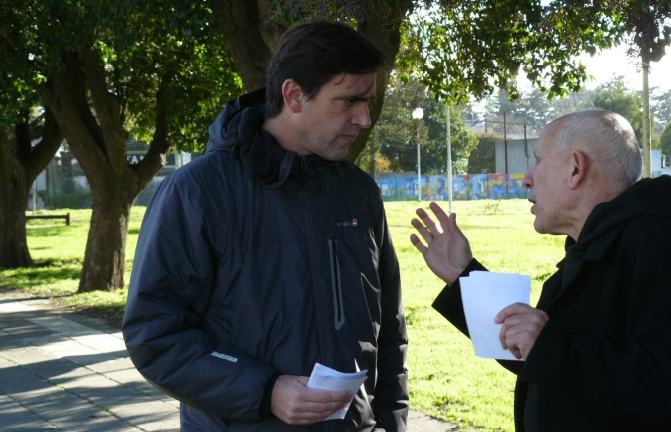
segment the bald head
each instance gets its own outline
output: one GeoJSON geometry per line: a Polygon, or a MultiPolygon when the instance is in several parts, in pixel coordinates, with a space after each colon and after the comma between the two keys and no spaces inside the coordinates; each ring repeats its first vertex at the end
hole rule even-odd
{"type": "Polygon", "coordinates": [[[629,186],[641,178],[642,158],[634,132],[629,122],[623,117],[615,113],[603,110],[585,110],[564,116],[551,123],[548,127],[554,126],[558,127],[556,141],[559,146],[568,151],[582,151],[592,160],[594,169],[606,179],[624,188],[629,186]]]}
{"type": "Polygon", "coordinates": [[[539,233],[556,234],[565,234],[577,239],[587,218],[597,204],[612,200],[640,178],[642,161],[639,149],[631,126],[623,117],[611,112],[599,110],[590,110],[570,114],[553,121],[544,128],[534,148],[535,163],[525,175],[524,184],[529,190],[529,200],[534,204],[531,210],[536,216],[534,227],[539,233]]]}

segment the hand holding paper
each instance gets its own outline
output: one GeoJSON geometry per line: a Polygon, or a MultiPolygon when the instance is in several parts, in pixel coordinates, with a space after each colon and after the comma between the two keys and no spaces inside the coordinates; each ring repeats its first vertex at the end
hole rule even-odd
{"type": "MultiPolygon", "coordinates": [[[[367,371],[366,369],[353,373],[345,373],[334,370],[319,363],[316,363],[306,387],[335,391],[350,391],[354,396],[365,380],[367,371]]],[[[324,420],[339,419],[343,419],[350,405],[351,401],[345,407],[329,416],[324,420]]]]}
{"type": "Polygon", "coordinates": [[[546,312],[521,303],[515,303],[505,308],[496,315],[495,322],[502,324],[499,337],[503,348],[509,350],[518,359],[526,359],[538,336],[549,319],[546,312]]]}
{"type": "Polygon", "coordinates": [[[530,276],[515,274],[476,271],[472,271],[468,277],[460,277],[462,299],[468,330],[476,355],[480,357],[508,360],[519,360],[509,351],[502,347],[499,337],[501,325],[494,322],[495,316],[503,309],[515,303],[523,303],[528,305],[530,297],[530,276]]]}
{"type": "Polygon", "coordinates": [[[271,398],[271,413],[286,424],[298,426],[312,424],[323,421],[326,417],[339,410],[351,401],[351,393],[347,391],[329,391],[306,387],[310,378],[306,376],[280,375],[274,385],[271,398]]]}

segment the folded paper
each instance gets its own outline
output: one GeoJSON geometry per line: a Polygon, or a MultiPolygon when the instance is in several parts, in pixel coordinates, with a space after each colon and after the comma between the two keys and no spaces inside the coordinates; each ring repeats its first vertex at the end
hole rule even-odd
{"type": "Polygon", "coordinates": [[[511,352],[502,348],[499,337],[501,325],[494,322],[494,317],[504,308],[514,303],[520,303],[529,304],[531,280],[530,276],[511,273],[501,273],[481,271],[473,271],[466,277],[460,277],[460,281],[463,306],[469,333],[476,355],[480,357],[507,360],[517,360],[511,352]]]}

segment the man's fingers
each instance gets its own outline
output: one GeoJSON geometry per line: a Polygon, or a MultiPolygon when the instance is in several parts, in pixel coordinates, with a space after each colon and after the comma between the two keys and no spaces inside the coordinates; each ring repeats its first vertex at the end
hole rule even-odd
{"type": "Polygon", "coordinates": [[[504,322],[508,317],[515,315],[529,312],[534,309],[530,306],[526,304],[522,303],[515,303],[508,306],[503,309],[496,315],[494,319],[495,323],[500,324],[504,322]]]}
{"type": "Polygon", "coordinates": [[[442,222],[447,220],[448,216],[440,206],[436,203],[432,201],[429,205],[430,208],[438,220],[442,222]]]}
{"type": "Polygon", "coordinates": [[[508,349],[517,359],[522,358],[526,359],[536,340],[547,322],[549,318],[546,312],[521,303],[516,303],[505,308],[496,316],[495,321],[502,324],[499,335],[500,342],[503,349],[508,349]]]}
{"type": "Polygon", "coordinates": [[[431,202],[429,205],[430,208],[439,222],[444,233],[447,229],[449,224],[449,216],[436,202],[431,202]]]}
{"type": "Polygon", "coordinates": [[[314,396],[307,400],[310,402],[329,403],[335,403],[337,404],[346,403],[350,401],[353,395],[349,392],[345,391],[325,391],[316,389],[318,390],[314,394],[313,392],[314,396]]]}
{"type": "Polygon", "coordinates": [[[419,217],[420,217],[426,228],[431,234],[442,232],[443,231],[438,229],[438,226],[434,220],[422,209],[418,209],[416,212],[419,217]]]}
{"type": "Polygon", "coordinates": [[[411,219],[411,223],[413,226],[423,238],[427,245],[431,243],[433,239],[433,235],[429,231],[422,222],[416,219],[411,219]]]}
{"type": "Polygon", "coordinates": [[[411,233],[410,237],[411,243],[423,254],[426,249],[426,248],[417,235],[411,233]]]}
{"type": "Polygon", "coordinates": [[[352,393],[345,391],[331,391],[307,388],[308,377],[302,377],[284,375],[279,377],[273,390],[271,402],[271,411],[281,420],[288,424],[295,425],[308,425],[323,420],[333,413],[345,407],[352,398],[352,393]]]}

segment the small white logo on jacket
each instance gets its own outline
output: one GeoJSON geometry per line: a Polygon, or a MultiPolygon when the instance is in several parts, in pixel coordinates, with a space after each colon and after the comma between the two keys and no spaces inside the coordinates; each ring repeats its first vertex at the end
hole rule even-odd
{"type": "Polygon", "coordinates": [[[339,227],[356,227],[358,224],[358,220],[356,219],[352,219],[352,221],[339,222],[335,224],[339,227]]]}
{"type": "Polygon", "coordinates": [[[221,359],[236,363],[238,360],[238,358],[225,354],[214,351],[211,354],[211,355],[221,359]]]}

